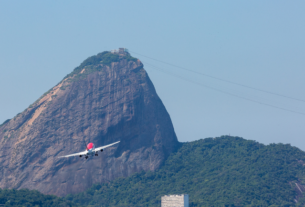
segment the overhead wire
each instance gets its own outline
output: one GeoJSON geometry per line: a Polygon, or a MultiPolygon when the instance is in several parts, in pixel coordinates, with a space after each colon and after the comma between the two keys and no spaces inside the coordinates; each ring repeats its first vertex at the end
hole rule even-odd
{"type": "Polygon", "coordinates": [[[288,109],[286,108],[279,107],[274,105],[262,102],[249,98],[238,95],[228,92],[222,90],[214,87],[209,86],[205,84],[200,83],[190,80],[186,78],[173,73],[167,71],[162,68],[156,66],[146,62],[144,62],[144,65],[148,65],[156,70],[164,73],[181,79],[185,81],[190,82],[197,85],[213,90],[221,93],[235,97],[241,99],[256,103],[258,104],[267,106],[281,110],[294,113],[305,116],[305,113],[288,109]]]}
{"type": "Polygon", "coordinates": [[[228,80],[216,77],[211,75],[196,71],[186,68],[170,63],[160,60],[140,54],[136,52],[130,51],[131,52],[149,59],[169,65],[187,71],[204,76],[220,81],[232,84],[246,88],[262,92],[277,96],[293,100],[303,102],[305,102],[305,100],[298,98],[296,98],[281,94],[266,90],[242,84],[228,80]]]}

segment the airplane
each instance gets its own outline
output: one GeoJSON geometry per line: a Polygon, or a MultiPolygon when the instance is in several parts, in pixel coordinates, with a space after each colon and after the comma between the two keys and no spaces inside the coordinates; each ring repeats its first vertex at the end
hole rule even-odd
{"type": "Polygon", "coordinates": [[[86,160],[91,154],[91,156],[96,155],[94,156],[98,156],[98,151],[102,151],[101,152],[106,148],[111,146],[120,142],[119,140],[118,142],[117,142],[107,145],[101,147],[95,148],[95,145],[93,143],[89,143],[86,148],[86,151],[81,152],[68,155],[62,156],[59,157],[59,158],[75,156],[79,156],[80,157],[85,156],[86,160]]]}

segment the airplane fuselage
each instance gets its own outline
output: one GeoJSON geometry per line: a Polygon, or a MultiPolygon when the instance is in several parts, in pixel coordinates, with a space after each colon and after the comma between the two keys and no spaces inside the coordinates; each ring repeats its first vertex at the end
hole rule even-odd
{"type": "Polygon", "coordinates": [[[92,157],[95,153],[96,154],[94,150],[95,148],[94,146],[94,148],[87,150],[87,155],[92,155],[92,157]]]}
{"type": "MultiPolygon", "coordinates": [[[[93,143],[89,143],[86,148],[86,152],[88,152],[84,155],[86,159],[90,156],[98,156],[98,152],[96,151],[95,150],[95,145],[93,143]]],[[[79,156],[82,157],[82,155],[79,156]]],[[[101,151],[103,151],[102,149],[101,151]]]]}

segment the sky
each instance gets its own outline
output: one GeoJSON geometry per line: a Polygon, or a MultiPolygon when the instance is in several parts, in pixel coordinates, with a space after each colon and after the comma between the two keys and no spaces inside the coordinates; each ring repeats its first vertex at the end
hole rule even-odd
{"type": "Polygon", "coordinates": [[[23,111],[43,94],[59,82],[85,59],[100,52],[107,51],[121,47],[129,49],[131,55],[141,60],[159,95],[170,115],[179,141],[184,142],[225,135],[237,136],[267,144],[272,143],[288,143],[305,151],[305,23],[305,1],[262,0],[252,1],[171,1],[137,1],[133,0],[101,1],[56,0],[52,1],[12,1],[0,1],[0,123],[23,111]]]}

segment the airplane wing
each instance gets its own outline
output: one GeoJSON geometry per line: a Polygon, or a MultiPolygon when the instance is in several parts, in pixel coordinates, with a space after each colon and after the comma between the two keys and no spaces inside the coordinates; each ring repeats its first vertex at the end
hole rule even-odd
{"type": "Polygon", "coordinates": [[[58,158],[69,157],[73,156],[86,155],[87,153],[87,151],[83,151],[83,152],[76,153],[68,155],[62,156],[61,156],[58,158]]]}
{"type": "Polygon", "coordinates": [[[107,145],[101,147],[95,148],[95,152],[99,151],[100,150],[104,149],[111,146],[120,142],[119,140],[118,142],[117,142],[107,145]]]}

